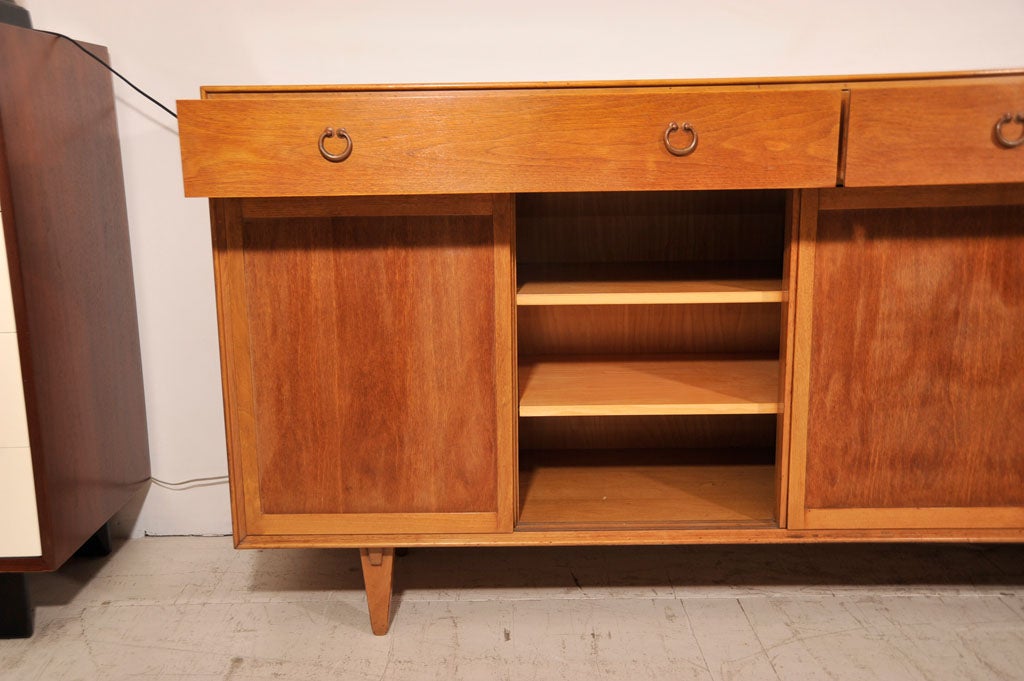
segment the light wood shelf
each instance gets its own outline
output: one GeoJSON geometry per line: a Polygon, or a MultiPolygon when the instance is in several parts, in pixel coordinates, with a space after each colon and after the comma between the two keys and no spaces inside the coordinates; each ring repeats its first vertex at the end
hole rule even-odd
{"type": "Polygon", "coordinates": [[[519,367],[520,417],[610,415],[671,415],[779,413],[778,386],[779,363],[777,358],[761,356],[720,356],[655,355],[588,357],[569,356],[522,358],[519,367]]]}
{"type": "Polygon", "coordinates": [[[656,528],[726,526],[761,528],[773,526],[774,472],[771,449],[763,451],[622,450],[580,451],[536,451],[521,453],[519,530],[574,529],[656,528]],[[695,452],[702,455],[695,461],[695,452]]]}
{"type": "Polygon", "coordinates": [[[520,265],[520,283],[517,293],[517,305],[595,305],[676,304],[770,303],[783,301],[785,295],[781,278],[770,276],[764,263],[752,263],[725,265],[683,263],[590,263],[586,264],[520,265]]]}

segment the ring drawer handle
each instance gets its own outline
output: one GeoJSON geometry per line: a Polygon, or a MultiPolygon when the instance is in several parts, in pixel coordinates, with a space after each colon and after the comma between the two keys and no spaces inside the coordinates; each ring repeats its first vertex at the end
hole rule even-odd
{"type": "Polygon", "coordinates": [[[335,163],[339,163],[346,160],[351,154],[353,147],[352,139],[344,128],[336,130],[328,126],[320,136],[319,141],[319,151],[325,160],[335,163]],[[346,141],[346,147],[342,152],[335,154],[328,151],[325,146],[325,140],[335,136],[346,141]]]}
{"type": "Polygon", "coordinates": [[[668,151],[672,154],[679,157],[686,156],[692,153],[696,150],[698,143],[698,134],[689,123],[684,122],[682,126],[682,130],[690,133],[692,139],[689,145],[684,148],[678,148],[672,145],[670,139],[670,135],[680,129],[676,122],[671,122],[665,132],[664,137],[664,143],[668,151]]]}
{"type": "Polygon", "coordinates": [[[1013,113],[1005,113],[995,125],[994,132],[997,142],[1005,148],[1015,148],[1024,145],[1024,132],[1023,130],[1016,140],[1010,140],[1003,136],[1002,131],[1002,126],[1014,120],[1019,124],[1024,125],[1024,113],[1017,113],[1015,117],[1013,113]]]}

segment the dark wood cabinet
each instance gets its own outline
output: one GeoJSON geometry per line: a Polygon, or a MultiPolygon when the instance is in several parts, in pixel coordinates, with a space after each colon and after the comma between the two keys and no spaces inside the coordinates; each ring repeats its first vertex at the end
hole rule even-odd
{"type": "Polygon", "coordinates": [[[0,211],[4,234],[0,246],[0,400],[0,507],[7,516],[0,525],[0,574],[56,569],[92,536],[149,480],[148,446],[138,330],[120,152],[110,74],[73,45],[50,35],[0,24],[0,211]]]}

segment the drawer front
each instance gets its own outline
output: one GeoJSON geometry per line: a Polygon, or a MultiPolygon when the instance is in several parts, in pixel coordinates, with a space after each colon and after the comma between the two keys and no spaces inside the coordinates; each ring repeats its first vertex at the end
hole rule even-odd
{"type": "Polygon", "coordinates": [[[1009,182],[1024,182],[1024,144],[1011,146],[1024,136],[1024,126],[1015,119],[1001,126],[1002,144],[997,137],[995,126],[1007,112],[1024,122],[1024,77],[1011,77],[992,81],[928,86],[906,85],[852,88],[845,186],[883,186],[1009,182]]]}
{"type": "MultiPolygon", "coordinates": [[[[824,87],[787,90],[729,90],[668,88],[340,93],[302,96],[263,95],[178,102],[186,195],[228,197],[640,190],[834,186],[836,177],[841,92],[824,87]],[[326,161],[319,148],[321,133],[328,127],[345,129],[352,141],[351,154],[342,162],[326,161]],[[689,123],[698,136],[695,150],[686,156],[671,154],[664,137],[671,122],[689,123]]],[[[681,128],[669,136],[669,144],[684,150],[694,139],[681,128]]],[[[347,148],[343,139],[324,139],[326,153],[340,154],[347,148]]]]}

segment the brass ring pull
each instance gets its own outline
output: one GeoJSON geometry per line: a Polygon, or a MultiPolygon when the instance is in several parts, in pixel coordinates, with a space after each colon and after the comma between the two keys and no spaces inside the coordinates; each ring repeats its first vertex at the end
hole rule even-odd
{"type": "Polygon", "coordinates": [[[997,142],[1005,148],[1015,148],[1024,145],[1024,129],[1016,140],[1010,140],[1003,136],[1002,131],[1002,126],[1014,120],[1019,124],[1024,126],[1024,113],[1017,113],[1015,117],[1013,113],[1005,113],[995,125],[994,130],[994,134],[997,142]]]}
{"type": "Polygon", "coordinates": [[[692,139],[689,145],[684,148],[678,148],[673,146],[670,141],[670,135],[680,129],[676,122],[671,122],[665,132],[664,137],[664,143],[668,151],[672,154],[679,157],[686,156],[692,153],[696,150],[698,143],[698,134],[689,123],[684,122],[682,126],[682,130],[690,133],[692,139]]]}
{"type": "Polygon", "coordinates": [[[325,160],[335,163],[339,163],[346,160],[351,154],[353,148],[353,144],[351,138],[344,128],[336,130],[328,126],[320,136],[319,141],[319,151],[325,160]],[[335,154],[328,151],[325,146],[325,140],[336,135],[340,139],[346,140],[346,147],[342,152],[335,154]]]}

